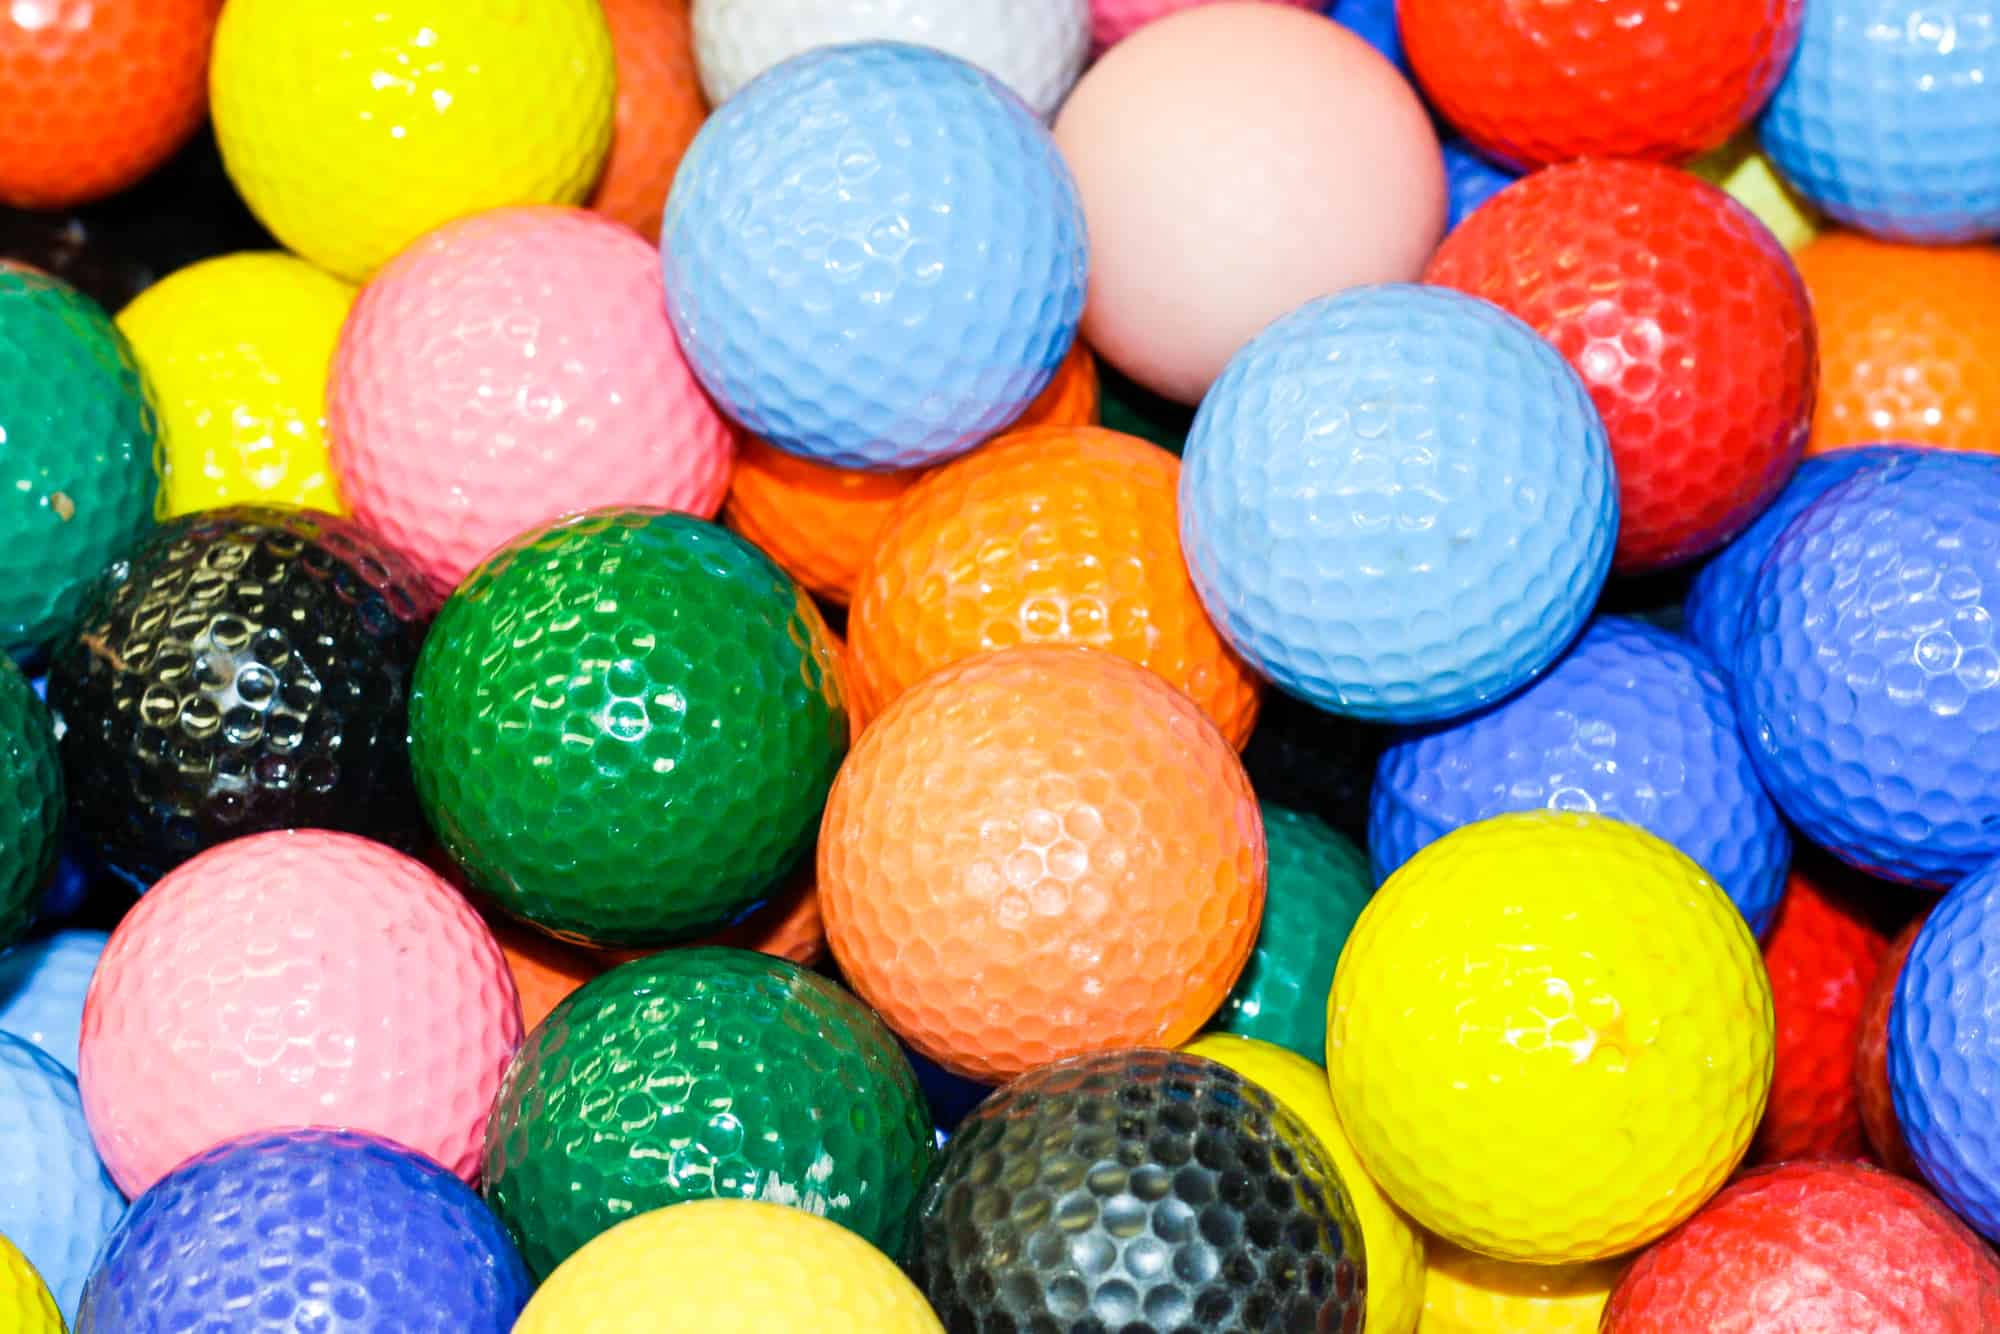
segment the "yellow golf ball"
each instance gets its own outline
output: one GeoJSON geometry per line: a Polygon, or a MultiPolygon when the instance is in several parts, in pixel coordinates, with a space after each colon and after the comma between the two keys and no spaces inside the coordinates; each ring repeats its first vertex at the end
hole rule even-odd
{"type": "Polygon", "coordinates": [[[594,184],[610,145],[615,97],[615,69],[610,35],[598,0],[229,0],[217,28],[210,68],[211,111],[226,167],[248,206],[289,249],[338,275],[361,281],[417,236],[459,216],[512,203],[579,203],[594,184]]]}
{"type": "Polygon", "coordinates": [[[343,320],[358,290],[295,257],[277,252],[248,252],[206,260],[172,274],[137,297],[116,318],[154,388],[163,427],[162,518],[237,503],[284,502],[343,514],[325,439],[324,398],[329,365],[343,320]]]}
{"type": "Polygon", "coordinates": [[[0,1235],[0,1330],[12,1334],[63,1334],[64,1326],[48,1289],[35,1269],[6,1237],[0,1235]]]}
{"type": "Polygon", "coordinates": [[[1420,1334],[1595,1334],[1611,1291],[1627,1264],[1621,1259],[1558,1266],[1519,1264],[1481,1256],[1434,1238],[1430,1240],[1420,1334]]]}
{"type": "Polygon", "coordinates": [[[674,1205],[636,1216],[597,1236],[561,1264],[538,1289],[514,1327],[513,1334],[747,1334],[760,1331],[813,1331],[817,1334],[942,1334],[942,1326],[918,1290],[893,1262],[853,1232],[823,1218],[781,1205],[738,1199],[712,1199],[674,1205]]]}
{"type": "Polygon", "coordinates": [[[1374,1179],[1417,1222],[1453,1242],[1495,1257],[1539,1263],[1571,1263],[1610,1257],[1648,1242],[1686,1218],[1719,1187],[1741,1158],[1764,1108],[1773,1069],[1773,1002],[1757,944],[1725,892],[1678,849],[1637,827],[1593,814],[1540,810],[1497,817],[1461,828],[1427,847],[1387,880],[1364,911],[1340,958],[1330,1004],[1327,1069],[1340,1120],[1374,1179]]]}
{"type": "Polygon", "coordinates": [[[1351,1198],[1362,1232],[1367,1287],[1364,1329],[1370,1334],[1410,1334],[1416,1328],[1424,1297],[1425,1261],[1423,1237],[1370,1178],[1337,1120],[1324,1069],[1291,1051],[1271,1043],[1230,1034],[1206,1034],[1191,1041],[1182,1049],[1225,1065],[1267,1091],[1302,1120],[1321,1140],[1351,1198]]]}
{"type": "Polygon", "coordinates": [[[1761,220],[1787,250],[1795,252],[1819,234],[1826,226],[1820,215],[1781,178],[1759,146],[1754,129],[1688,164],[1690,170],[1726,191],[1761,220]]]}

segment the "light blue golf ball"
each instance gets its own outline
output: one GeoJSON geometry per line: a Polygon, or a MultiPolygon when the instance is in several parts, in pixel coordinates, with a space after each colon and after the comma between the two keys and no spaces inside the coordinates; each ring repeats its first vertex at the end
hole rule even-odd
{"type": "Polygon", "coordinates": [[[1761,143],[1776,167],[1808,199],[1835,220],[1885,239],[1933,243],[1975,240],[2000,234],[2000,5],[1991,0],[1810,0],[1796,59],[1766,109],[1760,128],[1761,143]]]}
{"type": "Polygon", "coordinates": [[[75,1075],[36,1047],[8,1033],[0,1033],[0,1234],[9,1238],[41,1275],[68,1321],[74,1321],[83,1287],[100,1246],[124,1213],[125,1201],[98,1158],[83,1112],[75,1075]]]}
{"type": "Polygon", "coordinates": [[[1717,880],[1759,936],[1768,928],[1783,890],[1792,847],[1782,819],[1762,787],[1738,730],[1735,706],[1726,681],[1702,652],[1665,630],[1624,618],[1600,616],[1546,674],[1505,702],[1447,726],[1408,734],[1389,747],[1379,763],[1371,804],[1369,847],[1375,876],[1383,880],[1423,847],[1458,828],[1503,813],[1544,808],[1596,812],[1637,825],[1675,845],[1717,880]]]}
{"type": "Polygon", "coordinates": [[[1074,341],[1087,283],[1087,235],[1075,184],[1045,125],[1011,91],[976,67],[927,47],[875,42],[821,48],[780,64],[753,81],[709,117],[680,165],[663,224],[662,253],[669,314],[691,367],[725,412],[774,446],[823,463],[858,469],[899,469],[934,463],[971,449],[1019,417],[1048,382],[1074,341]]]}
{"type": "Polygon", "coordinates": [[[1602,423],[1579,377],[1556,350],[1520,320],[1485,301],[1441,288],[1400,284],[1360,288],[1310,303],[1271,325],[1233,358],[1204,401],[1189,436],[1180,488],[1182,547],[1200,598],[1225,637],[1266,677],[1324,710],[1374,721],[1419,723],[1460,715],[1509,694],[1545,669],[1582,627],[1606,577],[1617,527],[1617,485],[1602,423]]]}
{"type": "Polygon", "coordinates": [[[73,1072],[77,1067],[83,1004],[93,971],[108,939],[106,932],[83,929],[64,929],[34,936],[0,955],[0,1032],[7,1032],[33,1043],[73,1072]]]}

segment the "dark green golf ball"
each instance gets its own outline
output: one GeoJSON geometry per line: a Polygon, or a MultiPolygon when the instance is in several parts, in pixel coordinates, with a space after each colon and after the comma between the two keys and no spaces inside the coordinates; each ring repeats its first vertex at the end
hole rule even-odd
{"type": "Polygon", "coordinates": [[[626,508],[584,514],[516,539],[467,578],[438,615],[417,667],[411,712],[412,763],[424,812],[477,891],[505,911],[559,936],[592,944],[646,946],[688,938],[727,922],[771,893],[812,843],[833,776],[845,753],[849,728],[834,645],[810,600],[762,551],[718,526],[681,514],[626,508]]]}
{"type": "Polygon", "coordinates": [[[1236,985],[1209,1024],[1209,1028],[1275,1043],[1318,1063],[1325,1059],[1328,998],[1341,948],[1373,891],[1372,871],[1365,853],[1317,817],[1262,803],[1268,851],[1268,877],[1263,919],[1257,943],[1236,985]]]}
{"type": "Polygon", "coordinates": [[[50,713],[12,660],[0,655],[0,952],[19,940],[33,923],[40,890],[58,853],[64,804],[64,785],[50,713]]]}
{"type": "Polygon", "coordinates": [[[782,1203],[825,1216],[894,1253],[935,1152],[930,1113],[909,1064],[881,1020],[837,985],[786,960],[732,948],[702,947],[667,951],[615,968],[566,998],[529,1036],[503,1081],[488,1128],[483,1169],[485,1196],[513,1232],[531,1269],[542,1277],[591,1238],[638,1212],[700,1198],[740,1198],[782,1203]]]}
{"type": "Polygon", "coordinates": [[[33,655],[70,626],[86,585],[152,523],[158,486],[155,458],[158,422],[136,363],[125,340],[101,307],[60,280],[23,265],[0,260],[0,648],[17,656],[33,655]]]}

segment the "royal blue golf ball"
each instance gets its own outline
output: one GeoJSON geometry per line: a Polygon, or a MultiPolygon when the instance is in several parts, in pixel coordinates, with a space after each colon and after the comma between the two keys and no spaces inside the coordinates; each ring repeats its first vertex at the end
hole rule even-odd
{"type": "Polygon", "coordinates": [[[1579,377],[1558,351],[1518,319],[1477,298],[1435,287],[1394,284],[1360,288],[1312,302],[1275,322],[1237,353],[1206,397],[1189,434],[1180,486],[1182,546],[1199,597],[1230,643],[1277,685],[1333,713],[1379,721],[1417,724],[1465,713],[1510,693],[1544,670],[1581,628],[1606,577],[1617,526],[1617,490],[1603,425],[1579,377]]]}
{"type": "Polygon", "coordinates": [[[777,447],[820,462],[858,469],[899,469],[932,463],[969,450],[1011,422],[1037,397],[1069,350],[1080,320],[1087,276],[1086,233],[1076,186],[1046,127],[1011,91],[972,65],[930,48],[876,42],[821,48],[778,65],[745,87],[707,119],[679,168],[664,220],[662,250],[669,313],[691,367],[720,405],[741,424],[777,447]]]}
{"type": "Polygon", "coordinates": [[[1447,231],[1454,229],[1482,204],[1520,177],[1517,173],[1493,163],[1477,153],[1464,140],[1452,139],[1444,142],[1442,148],[1448,193],[1447,231]]]}

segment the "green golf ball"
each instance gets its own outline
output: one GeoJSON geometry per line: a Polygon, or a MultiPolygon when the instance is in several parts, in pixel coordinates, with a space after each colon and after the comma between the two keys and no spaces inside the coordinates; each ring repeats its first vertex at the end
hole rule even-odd
{"type": "Polygon", "coordinates": [[[412,767],[426,816],[475,889],[501,909],[562,938],[605,946],[653,946],[691,937],[730,921],[771,893],[812,844],[831,780],[846,750],[849,727],[833,641],[810,600],[763,552],[717,525],[677,513],[625,508],[585,514],[530,533],[497,552],[456,590],[437,618],[416,667],[410,715],[412,767]]]}
{"type": "Polygon", "coordinates": [[[50,714],[28,681],[10,659],[0,655],[0,952],[24,937],[34,920],[40,892],[58,852],[64,804],[63,778],[50,714]]]}
{"type": "Polygon", "coordinates": [[[1375,887],[1367,857],[1355,844],[1315,816],[1261,804],[1268,849],[1268,873],[1264,915],[1257,943],[1237,983],[1209,1024],[1209,1029],[1272,1042],[1319,1063],[1325,1059],[1328,996],[1342,947],[1375,887]]]}
{"type": "Polygon", "coordinates": [[[529,1036],[505,1077],[488,1127],[483,1170],[485,1196],[514,1234],[531,1269],[541,1277],[595,1236],[636,1213],[694,1199],[736,1197],[784,1204],[823,1215],[894,1254],[936,1148],[929,1110],[906,1058],[881,1020],[837,985],[788,961],[743,950],[705,947],[666,951],[623,965],[590,982],[559,1005],[529,1036]]]}
{"type": "Polygon", "coordinates": [[[0,648],[16,656],[32,656],[71,625],[87,584],[152,523],[159,482],[155,461],[157,419],[138,367],[124,338],[100,306],[63,282],[29,266],[0,260],[0,648]]]}

